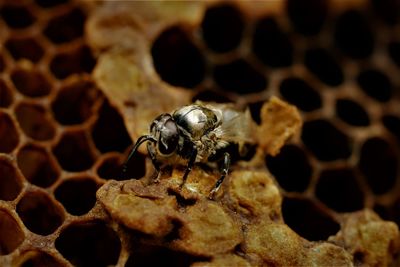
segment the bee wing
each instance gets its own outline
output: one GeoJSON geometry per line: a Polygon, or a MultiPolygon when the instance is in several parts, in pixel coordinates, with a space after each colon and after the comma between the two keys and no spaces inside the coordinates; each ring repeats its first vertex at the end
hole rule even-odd
{"type": "Polygon", "coordinates": [[[241,144],[246,143],[254,143],[254,138],[251,136],[255,133],[254,123],[251,118],[248,108],[245,112],[241,112],[233,109],[220,109],[221,115],[221,123],[214,131],[220,139],[241,144]]]}

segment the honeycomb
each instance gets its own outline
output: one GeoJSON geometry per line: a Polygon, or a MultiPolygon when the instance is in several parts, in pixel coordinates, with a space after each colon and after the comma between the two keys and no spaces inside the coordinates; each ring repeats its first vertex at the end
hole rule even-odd
{"type": "Polygon", "coordinates": [[[400,182],[400,79],[400,5],[398,0],[313,0],[257,1],[153,2],[53,0],[1,0],[0,8],[0,266],[156,266],[164,264],[182,266],[399,266],[400,182]],[[147,131],[153,117],[197,100],[223,103],[232,102],[243,108],[248,106],[260,132],[259,146],[251,148],[245,158],[235,154],[231,172],[213,201],[205,197],[217,178],[217,172],[202,166],[195,167],[182,191],[178,186],[184,170],[178,166],[165,173],[159,183],[150,182],[154,169],[144,149],[133,159],[126,174],[121,173],[121,167],[134,140],[147,131]],[[285,112],[286,102],[297,107],[304,123],[300,133],[286,124],[289,114],[279,118],[279,107],[285,112]]]}

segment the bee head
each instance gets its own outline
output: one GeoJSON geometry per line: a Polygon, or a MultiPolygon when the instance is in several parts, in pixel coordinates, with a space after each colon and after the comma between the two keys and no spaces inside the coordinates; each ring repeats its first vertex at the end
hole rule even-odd
{"type": "Polygon", "coordinates": [[[178,147],[179,135],[178,127],[170,114],[162,114],[156,118],[153,122],[150,127],[150,132],[156,141],[158,151],[163,155],[169,155],[176,151],[177,147],[178,147]]]}
{"type": "Polygon", "coordinates": [[[152,123],[150,127],[150,134],[139,137],[137,141],[133,147],[128,157],[123,166],[123,171],[126,172],[127,164],[132,157],[134,155],[141,144],[147,141],[151,141],[157,145],[157,149],[161,154],[166,156],[170,155],[175,152],[178,146],[179,137],[179,133],[178,128],[175,122],[170,114],[160,114],[152,123]]]}

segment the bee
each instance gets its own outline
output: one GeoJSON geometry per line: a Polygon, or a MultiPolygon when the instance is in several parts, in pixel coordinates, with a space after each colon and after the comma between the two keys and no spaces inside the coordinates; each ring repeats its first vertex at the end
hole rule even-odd
{"type": "Polygon", "coordinates": [[[127,164],[133,156],[141,144],[147,141],[147,151],[157,172],[157,181],[159,178],[162,163],[171,164],[177,163],[179,159],[186,160],[187,166],[182,179],[182,187],[195,163],[201,162],[206,163],[210,161],[221,161],[220,179],[219,177],[210,193],[208,198],[212,198],[216,191],[217,192],[228,173],[231,161],[231,156],[228,151],[224,151],[231,144],[236,143],[241,151],[245,143],[253,143],[252,133],[254,133],[253,124],[249,110],[241,111],[235,108],[230,104],[216,104],[197,102],[196,103],[182,107],[176,110],[172,114],[166,113],[162,114],[155,118],[151,124],[149,134],[140,136],[132,148],[124,165],[124,171],[126,171],[127,164]]]}

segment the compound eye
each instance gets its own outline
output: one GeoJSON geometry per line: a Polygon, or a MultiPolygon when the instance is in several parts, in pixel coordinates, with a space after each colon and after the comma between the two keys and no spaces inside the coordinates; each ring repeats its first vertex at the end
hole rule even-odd
{"type": "Polygon", "coordinates": [[[179,136],[178,128],[173,120],[170,120],[166,121],[162,128],[160,132],[160,136],[158,144],[159,152],[165,155],[168,155],[174,152],[178,146],[179,136]]]}

